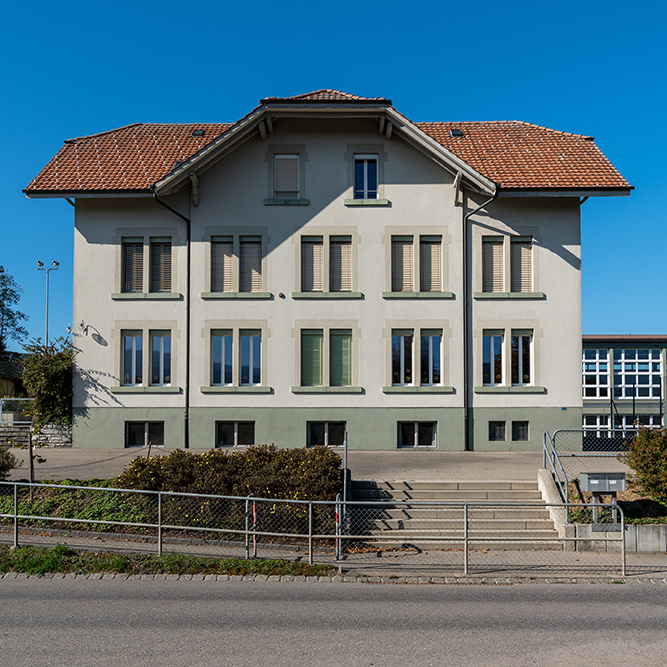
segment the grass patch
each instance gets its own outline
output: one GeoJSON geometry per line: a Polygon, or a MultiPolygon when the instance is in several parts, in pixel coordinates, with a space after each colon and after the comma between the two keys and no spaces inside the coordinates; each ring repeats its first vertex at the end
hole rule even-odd
{"type": "Polygon", "coordinates": [[[43,575],[49,573],[76,573],[83,574],[106,573],[141,574],[213,574],[244,575],[248,574],[326,576],[335,573],[335,569],[327,565],[316,565],[279,559],[257,559],[247,560],[239,558],[219,559],[192,556],[184,554],[168,554],[161,556],[146,554],[119,554],[111,552],[96,552],[76,551],[64,545],[58,545],[53,548],[34,547],[28,546],[15,549],[5,545],[0,545],[0,572],[18,572],[34,575],[43,575]]]}

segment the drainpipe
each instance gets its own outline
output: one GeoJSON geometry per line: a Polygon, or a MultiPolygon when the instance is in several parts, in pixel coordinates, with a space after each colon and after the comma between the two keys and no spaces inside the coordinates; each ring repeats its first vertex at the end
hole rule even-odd
{"type": "Polygon", "coordinates": [[[184,448],[189,450],[189,419],[190,397],[190,340],[191,316],[190,312],[191,272],[191,220],[158,198],[156,193],[153,189],[153,200],[183,220],[186,224],[186,254],[187,258],[186,279],[185,308],[186,319],[185,336],[185,380],[184,395],[185,399],[184,412],[184,448]]]}
{"type": "MultiPolygon", "coordinates": [[[[464,215],[463,220],[463,337],[464,399],[464,451],[473,451],[473,446],[470,391],[470,365],[469,343],[472,338],[472,334],[469,330],[469,312],[472,308],[468,269],[468,219],[496,199],[499,193],[499,188],[496,184],[496,189],[494,195],[482,204],[464,215]]],[[[463,198],[465,203],[465,192],[463,198]]]]}

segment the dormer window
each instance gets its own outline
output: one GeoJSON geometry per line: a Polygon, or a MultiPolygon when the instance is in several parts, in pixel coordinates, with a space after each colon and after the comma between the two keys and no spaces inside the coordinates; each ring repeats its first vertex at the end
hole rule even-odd
{"type": "Polygon", "coordinates": [[[355,155],[354,160],[354,199],[378,199],[378,155],[355,155]]]}

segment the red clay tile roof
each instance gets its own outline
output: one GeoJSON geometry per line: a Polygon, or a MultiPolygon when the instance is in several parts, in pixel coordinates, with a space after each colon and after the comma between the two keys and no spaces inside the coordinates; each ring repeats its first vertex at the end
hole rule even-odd
{"type": "Polygon", "coordinates": [[[67,140],[62,148],[29,185],[25,192],[60,191],[66,192],[87,191],[146,190],[174,169],[177,163],[187,160],[230,128],[234,124],[144,124],[138,123],[99,134],[67,140]],[[204,130],[203,136],[192,136],[194,130],[204,130]]]}
{"type": "Polygon", "coordinates": [[[358,96],[343,92],[330,89],[322,89],[311,92],[290,97],[270,97],[259,100],[262,104],[267,103],[301,101],[312,102],[326,102],[330,101],[345,102],[356,101],[381,103],[391,105],[391,101],[380,97],[371,98],[358,96]]]}
{"type": "Polygon", "coordinates": [[[503,188],[627,188],[631,187],[595,144],[592,137],[562,132],[520,121],[492,121],[488,122],[468,122],[414,123],[419,128],[491,181],[498,183],[503,188]],[[457,129],[463,131],[464,137],[452,137],[449,131],[457,129]]]}
{"type": "MultiPolygon", "coordinates": [[[[414,123],[417,127],[485,177],[505,189],[592,188],[627,188],[631,187],[589,137],[562,132],[518,121],[495,121],[491,122],[429,123],[414,123]],[[451,137],[450,130],[462,130],[464,137],[451,137]]],[[[24,190],[28,195],[86,192],[145,191],[172,172],[177,165],[189,159],[236,124],[144,124],[138,123],[99,134],[69,140],[24,190]],[[203,130],[203,136],[193,136],[193,130],[203,130]]],[[[292,101],[367,101],[390,105],[390,101],[383,98],[364,98],[332,90],[320,90],[290,98],[266,98],[261,102],[292,101]]]]}

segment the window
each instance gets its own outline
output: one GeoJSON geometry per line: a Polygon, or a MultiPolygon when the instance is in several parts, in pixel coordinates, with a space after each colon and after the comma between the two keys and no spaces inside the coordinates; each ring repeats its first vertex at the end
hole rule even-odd
{"type": "Polygon", "coordinates": [[[233,266],[233,237],[212,237],[211,242],[211,292],[233,292],[234,288],[233,277],[234,273],[233,266]]]}
{"type": "Polygon", "coordinates": [[[531,346],[532,336],[528,334],[512,332],[511,343],[511,379],[512,385],[531,385],[531,346]]]}
{"type": "Polygon", "coordinates": [[[330,330],[329,335],[329,386],[352,386],[352,334],[350,330],[330,330]]]}
{"type": "Polygon", "coordinates": [[[489,441],[505,441],[506,421],[489,421],[489,441]]]}
{"type": "Polygon", "coordinates": [[[240,330],[240,376],[239,385],[261,385],[261,332],[258,331],[240,330]]]}
{"type": "Polygon", "coordinates": [[[301,335],[301,386],[322,386],[324,381],[323,376],[323,330],[302,330],[301,335]]]}
{"type": "Polygon", "coordinates": [[[143,239],[138,239],[128,238],[122,240],[122,284],[121,288],[122,292],[130,293],[135,292],[143,292],[143,239]]]}
{"type": "Polygon", "coordinates": [[[422,330],[420,338],[420,354],[421,386],[441,385],[442,381],[441,365],[442,359],[442,331],[439,330],[435,331],[422,330]]]}
{"type": "Polygon", "coordinates": [[[354,199],[378,199],[378,159],[377,155],[354,155],[354,199]]]}
{"type": "Polygon", "coordinates": [[[413,352],[414,334],[413,330],[392,330],[392,385],[397,386],[414,385],[413,364],[413,352]]]}
{"type": "Polygon", "coordinates": [[[583,352],[582,369],[583,382],[582,390],[584,398],[607,398],[609,395],[609,351],[606,349],[585,349],[583,352]]]}
{"type": "Polygon", "coordinates": [[[346,422],[307,422],[306,442],[308,447],[318,446],[339,447],[344,446],[345,435],[346,431],[346,422]]]}
{"type": "Polygon", "coordinates": [[[151,238],[150,245],[151,277],[150,292],[171,292],[171,270],[172,264],[171,255],[172,251],[170,238],[151,238]]]}
{"type": "Polygon", "coordinates": [[[634,398],[661,397],[661,365],[659,349],[614,349],[613,354],[613,375],[614,397],[619,398],[634,398]]]}
{"type": "Polygon", "coordinates": [[[335,236],[330,238],[329,243],[329,291],[334,292],[351,292],[352,286],[351,237],[347,236],[335,236]]]}
{"type": "Polygon", "coordinates": [[[434,447],[436,444],[436,422],[398,422],[398,447],[434,447]]]}
{"type": "Polygon", "coordinates": [[[125,447],[141,447],[150,445],[160,447],[164,446],[164,422],[125,422],[125,447]]]}
{"type": "Polygon", "coordinates": [[[255,444],[255,422],[249,421],[236,422],[234,421],[216,421],[215,426],[216,434],[215,447],[251,446],[255,444]]]}
{"type": "Polygon", "coordinates": [[[519,237],[520,238],[511,238],[510,245],[510,272],[511,292],[521,292],[523,293],[532,291],[532,239],[519,237]]]}
{"type": "Polygon", "coordinates": [[[484,332],[483,337],[483,385],[490,386],[503,385],[503,360],[502,356],[503,334],[499,332],[484,332]]]}
{"type": "Polygon", "coordinates": [[[171,332],[150,332],[151,356],[151,385],[155,386],[168,385],[171,383],[171,332]]]}
{"type": "Polygon", "coordinates": [[[301,240],[301,292],[311,292],[316,291],[321,292],[324,290],[323,251],[323,237],[303,237],[301,240]]]}
{"type": "Polygon", "coordinates": [[[603,437],[611,437],[611,433],[609,432],[610,424],[608,415],[584,415],[583,420],[583,430],[585,431],[586,437],[594,437],[598,438],[603,437]]]}
{"type": "Polygon", "coordinates": [[[343,387],[352,385],[352,330],[340,329],[332,329],[328,331],[328,347],[325,351],[325,331],[319,330],[301,330],[301,386],[336,386],[343,387]],[[324,362],[328,353],[328,365],[324,362]]]}
{"type": "Polygon", "coordinates": [[[512,421],[512,441],[529,441],[529,421],[512,421]]]}
{"type": "Polygon", "coordinates": [[[262,292],[262,239],[258,236],[212,236],[211,241],[211,292],[218,293],[223,292],[262,292]],[[238,266],[238,284],[235,279],[235,266],[238,266]],[[235,261],[238,256],[238,263],[235,261]]]}
{"type": "Polygon", "coordinates": [[[299,154],[276,154],[274,157],[274,199],[299,199],[300,195],[299,188],[299,154]]]}
{"type": "Polygon", "coordinates": [[[240,237],[240,269],[239,292],[260,292],[262,288],[261,273],[261,239],[258,237],[240,237]]]}
{"type": "Polygon", "coordinates": [[[414,284],[413,277],[414,273],[413,264],[413,236],[393,236],[391,243],[392,252],[391,265],[391,292],[414,292],[414,284]]]}
{"type": "Polygon", "coordinates": [[[494,237],[482,238],[482,292],[502,292],[504,285],[503,244],[503,239],[494,237]]]}
{"type": "Polygon", "coordinates": [[[233,379],[233,337],[231,331],[213,331],[211,335],[211,384],[214,386],[232,385],[233,379]]]}
{"type": "Polygon", "coordinates": [[[123,331],[122,336],[123,355],[122,362],[122,385],[129,386],[134,386],[141,385],[143,380],[143,373],[142,369],[143,359],[143,338],[141,332],[131,331],[123,331]]]}
{"type": "Polygon", "coordinates": [[[420,236],[420,265],[419,269],[420,277],[420,286],[419,288],[421,292],[438,292],[442,291],[442,250],[441,252],[442,241],[441,237],[420,236]]]}

